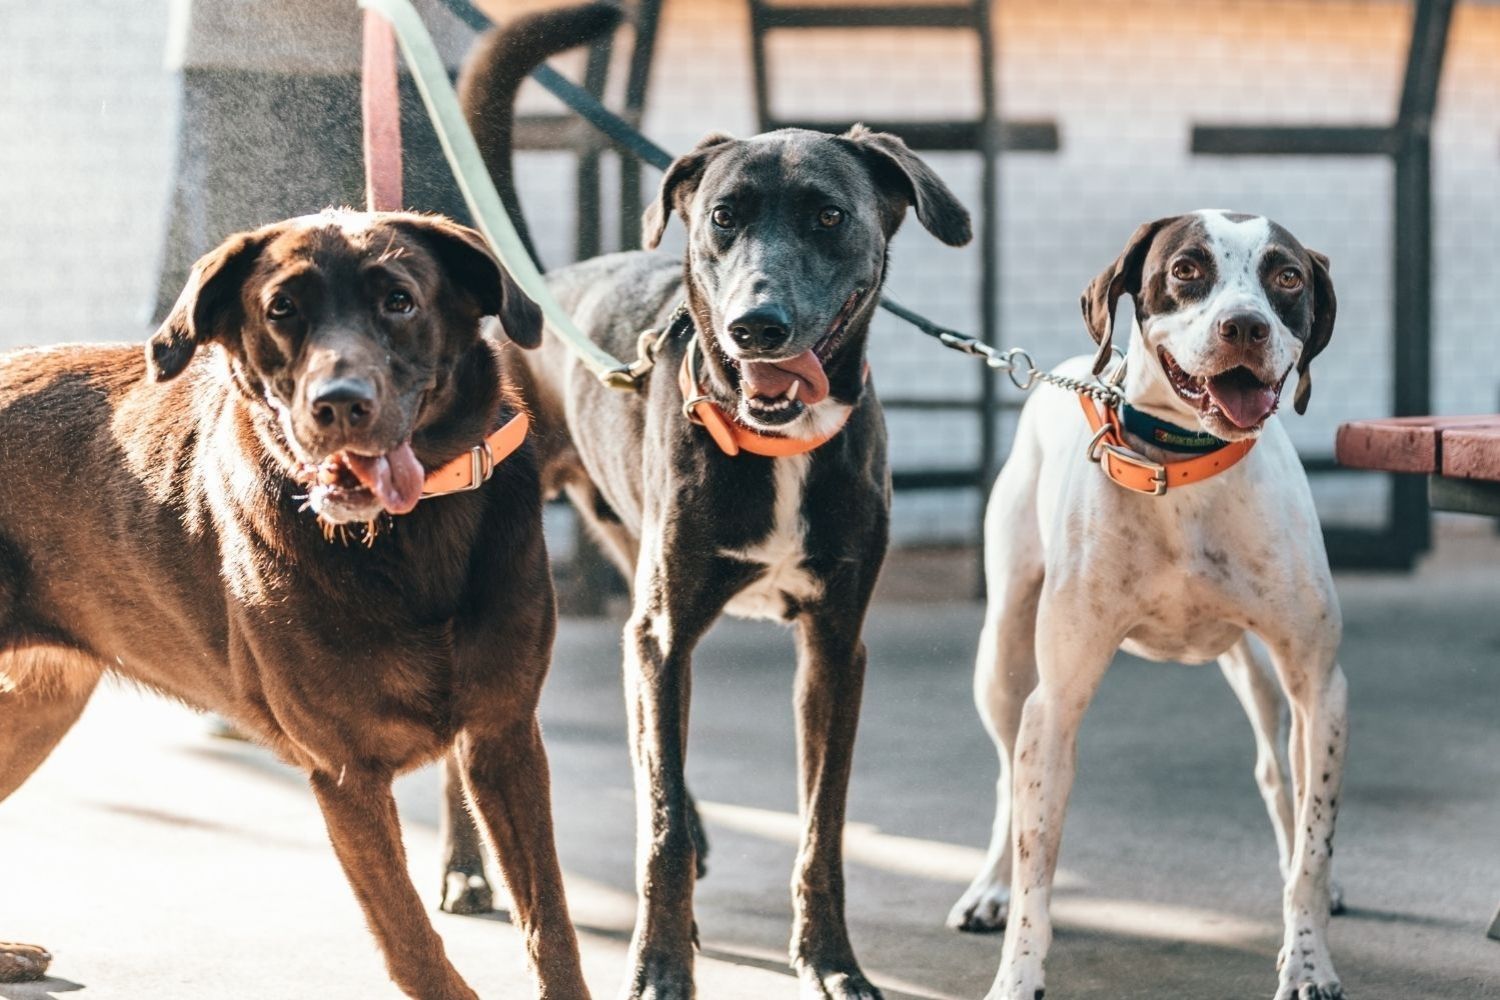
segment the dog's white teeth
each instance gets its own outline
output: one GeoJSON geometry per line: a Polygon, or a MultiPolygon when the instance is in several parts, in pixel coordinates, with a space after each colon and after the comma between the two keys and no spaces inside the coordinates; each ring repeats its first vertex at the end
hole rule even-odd
{"type": "Polygon", "coordinates": [[[789,403],[796,400],[800,390],[801,380],[798,379],[793,382],[785,395],[785,399],[789,403]]]}

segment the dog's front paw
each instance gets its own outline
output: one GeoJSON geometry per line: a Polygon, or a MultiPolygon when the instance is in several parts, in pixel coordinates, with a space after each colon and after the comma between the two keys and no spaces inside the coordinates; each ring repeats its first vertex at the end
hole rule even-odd
{"type": "MultiPolygon", "coordinates": [[[[1278,960],[1279,984],[1276,1000],[1345,1000],[1345,994],[1325,947],[1306,943],[1299,946],[1284,947],[1278,960]]],[[[1312,938],[1311,934],[1303,933],[1305,939],[1312,938]]]]}
{"type": "Polygon", "coordinates": [[[1015,964],[1003,963],[985,1000],[1042,1000],[1045,995],[1044,975],[1039,962],[1021,962],[1015,964]]]}
{"type": "Polygon", "coordinates": [[[694,1000],[695,994],[691,960],[686,964],[674,961],[646,959],[638,962],[621,995],[621,1000],[694,1000]]]}
{"type": "Polygon", "coordinates": [[[820,969],[808,966],[798,968],[801,1000],[884,1000],[881,991],[870,982],[857,967],[841,969],[820,969]]]}
{"type": "Polygon", "coordinates": [[[444,912],[461,915],[485,914],[492,911],[494,903],[493,890],[483,874],[473,874],[451,869],[445,875],[441,908],[444,912]]]}
{"type": "Polygon", "coordinates": [[[1278,991],[1276,1000],[1345,1000],[1345,995],[1341,985],[1337,982],[1320,984],[1306,983],[1299,986],[1283,984],[1278,991]]]}
{"type": "Polygon", "coordinates": [[[945,923],[950,929],[972,933],[996,933],[1005,929],[1009,909],[1010,895],[1009,888],[997,882],[975,882],[964,894],[949,912],[945,923]]]}
{"type": "Polygon", "coordinates": [[[44,949],[33,945],[0,942],[0,982],[28,982],[43,978],[52,958],[51,954],[44,949]]]}

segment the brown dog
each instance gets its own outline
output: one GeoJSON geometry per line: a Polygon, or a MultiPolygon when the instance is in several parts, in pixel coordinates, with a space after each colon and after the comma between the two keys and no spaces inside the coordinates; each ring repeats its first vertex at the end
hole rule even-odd
{"type": "MultiPolygon", "coordinates": [[[[548,773],[535,712],[556,629],[535,462],[525,444],[499,462],[485,481],[481,445],[523,413],[500,369],[500,352],[480,335],[481,318],[496,314],[517,344],[537,346],[541,317],[470,230],[434,216],[327,212],[234,236],[199,262],[174,310],[142,354],[126,345],[19,351],[0,361],[0,799],[18,787],[73,724],[103,672],[112,671],[228,718],[309,774],[335,848],[398,985],[414,998],[475,998],[449,961],[408,877],[391,784],[394,775],[454,751],[480,819],[495,842],[542,997],[586,998],[553,841],[548,773]],[[472,452],[478,489],[421,500],[441,469],[467,480],[472,452]]],[[[12,947],[5,955],[40,965],[46,953],[12,947]]]]}

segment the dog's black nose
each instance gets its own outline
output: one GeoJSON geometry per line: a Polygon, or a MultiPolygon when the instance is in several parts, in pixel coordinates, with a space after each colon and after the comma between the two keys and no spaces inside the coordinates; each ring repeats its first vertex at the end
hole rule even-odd
{"type": "Polygon", "coordinates": [[[1216,325],[1217,334],[1224,340],[1235,343],[1260,343],[1268,338],[1270,330],[1269,323],[1264,315],[1255,311],[1246,310],[1227,313],[1219,318],[1216,325]]]}
{"type": "Polygon", "coordinates": [[[330,428],[339,425],[350,428],[366,423],[373,419],[376,411],[375,387],[366,379],[347,377],[337,377],[325,380],[316,385],[310,395],[310,406],[313,417],[321,427],[330,428]]]}
{"type": "Polygon", "coordinates": [[[791,337],[790,319],[784,309],[776,304],[759,306],[731,321],[729,328],[732,339],[741,348],[758,351],[771,351],[783,346],[791,337]]]}

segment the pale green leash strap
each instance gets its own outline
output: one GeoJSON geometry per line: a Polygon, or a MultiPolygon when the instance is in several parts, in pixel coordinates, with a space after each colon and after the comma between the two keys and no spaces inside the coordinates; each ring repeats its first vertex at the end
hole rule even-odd
{"type": "Polygon", "coordinates": [[[554,297],[523,246],[507,214],[465,120],[446,69],[425,26],[409,0],[358,0],[359,6],[377,12],[390,23],[459,188],[480,232],[522,290],[539,305],[554,331],[600,381],[612,388],[633,392],[638,380],[631,367],[617,360],[580,332],[567,312],[554,297]]]}

